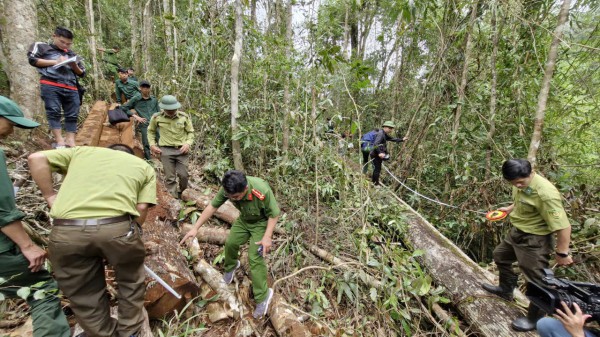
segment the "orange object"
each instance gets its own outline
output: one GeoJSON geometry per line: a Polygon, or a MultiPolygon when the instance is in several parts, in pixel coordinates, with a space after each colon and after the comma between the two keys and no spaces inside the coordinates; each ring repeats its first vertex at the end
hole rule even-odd
{"type": "Polygon", "coordinates": [[[487,220],[492,221],[492,222],[501,220],[507,217],[508,213],[504,211],[496,210],[492,210],[494,211],[489,211],[485,216],[487,220]]]}

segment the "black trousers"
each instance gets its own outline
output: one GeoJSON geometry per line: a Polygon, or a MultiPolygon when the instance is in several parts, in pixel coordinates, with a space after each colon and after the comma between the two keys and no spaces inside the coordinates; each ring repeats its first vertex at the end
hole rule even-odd
{"type": "Polygon", "coordinates": [[[382,160],[374,151],[371,155],[372,162],[374,167],[374,169],[372,177],[372,181],[374,185],[379,185],[379,179],[381,171],[382,165],[382,160]]]}

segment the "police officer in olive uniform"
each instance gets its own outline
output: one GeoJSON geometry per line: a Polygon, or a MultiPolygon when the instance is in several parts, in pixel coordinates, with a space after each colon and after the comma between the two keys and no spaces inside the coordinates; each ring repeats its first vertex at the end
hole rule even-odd
{"type": "Polygon", "coordinates": [[[226,172],[222,180],[222,187],[210,204],[203,212],[193,227],[184,237],[180,243],[184,243],[187,239],[196,237],[198,229],[215,213],[217,209],[229,199],[240,212],[240,216],[233,224],[225,245],[224,282],[228,284],[232,282],[235,270],[241,266],[238,259],[239,247],[249,241],[248,253],[254,297],[257,305],[253,315],[256,319],[262,317],[267,313],[270,302],[273,296],[273,290],[267,287],[267,267],[263,257],[272,249],[272,235],[280,214],[280,210],[278,206],[273,193],[268,183],[260,178],[245,176],[241,171],[231,170],[226,172]]]}
{"type": "Polygon", "coordinates": [[[163,111],[152,116],[148,129],[148,141],[152,152],[160,156],[164,171],[166,188],[173,197],[180,198],[183,191],[187,188],[188,182],[188,172],[187,167],[190,148],[193,143],[194,131],[191,118],[185,113],[177,110],[182,106],[173,95],[166,95],[159,101],[159,106],[163,111]],[[160,137],[157,145],[156,134],[157,128],[159,132],[160,137]],[[179,179],[179,192],[177,188],[177,179],[179,179]]]}
{"type": "MultiPolygon", "coordinates": [[[[26,215],[16,208],[14,190],[7,169],[4,153],[0,148],[0,280],[0,302],[3,297],[16,298],[21,287],[30,287],[31,291],[26,300],[31,309],[34,337],[70,337],[70,328],[65,316],[62,311],[59,298],[57,296],[58,288],[48,271],[43,268],[47,253],[41,248],[34,244],[23,228],[21,221],[26,215]]],[[[35,122],[25,118],[19,107],[13,101],[0,95],[0,138],[4,138],[13,132],[13,126],[25,129],[30,129],[40,125],[35,122]]]]}

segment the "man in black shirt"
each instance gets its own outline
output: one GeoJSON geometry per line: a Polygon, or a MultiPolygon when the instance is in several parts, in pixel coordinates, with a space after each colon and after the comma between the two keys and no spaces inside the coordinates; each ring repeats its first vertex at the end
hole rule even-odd
{"type": "Polygon", "coordinates": [[[388,154],[386,145],[387,141],[395,142],[399,143],[407,140],[407,137],[400,138],[396,138],[389,136],[395,127],[394,123],[391,121],[387,121],[382,125],[382,129],[378,131],[375,137],[373,144],[373,148],[371,152],[370,151],[370,156],[373,162],[374,168],[372,177],[372,181],[375,186],[378,186],[382,163],[383,160],[389,159],[389,154],[388,154]]]}

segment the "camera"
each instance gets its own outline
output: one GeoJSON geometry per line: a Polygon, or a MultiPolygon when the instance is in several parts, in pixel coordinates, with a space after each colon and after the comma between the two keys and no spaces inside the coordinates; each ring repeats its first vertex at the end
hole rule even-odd
{"type": "Polygon", "coordinates": [[[600,285],[596,284],[572,281],[562,278],[555,278],[552,270],[548,269],[543,269],[544,276],[542,279],[542,284],[537,284],[533,282],[528,283],[525,295],[539,308],[549,314],[554,313],[556,309],[562,309],[561,301],[565,302],[569,308],[573,309],[573,304],[577,304],[581,309],[583,313],[591,315],[592,320],[600,321],[600,285]]]}

